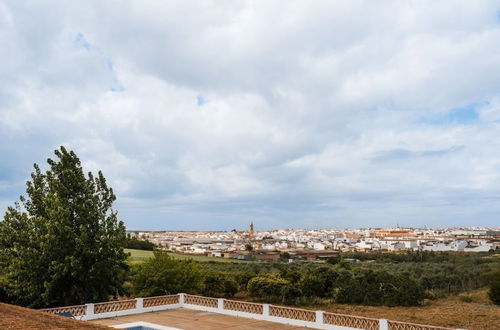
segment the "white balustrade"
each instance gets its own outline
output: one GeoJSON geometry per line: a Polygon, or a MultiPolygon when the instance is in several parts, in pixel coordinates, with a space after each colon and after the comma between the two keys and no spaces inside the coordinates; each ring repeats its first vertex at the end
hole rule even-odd
{"type": "Polygon", "coordinates": [[[79,314],[86,313],[78,318],[85,320],[89,320],[171,309],[182,308],[194,309],[234,316],[307,327],[318,329],[345,330],[362,329],[385,330],[454,330],[449,328],[422,325],[383,319],[377,319],[319,311],[315,311],[297,308],[224,299],[190,295],[179,293],[180,294],[154,297],[139,298],[95,304],[91,303],[78,306],[69,306],[42,310],[51,313],[57,313],[61,311],[74,310],[79,314]]]}

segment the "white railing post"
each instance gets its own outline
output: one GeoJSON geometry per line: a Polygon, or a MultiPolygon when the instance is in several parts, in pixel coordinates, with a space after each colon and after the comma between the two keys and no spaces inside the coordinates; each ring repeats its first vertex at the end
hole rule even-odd
{"type": "Polygon", "coordinates": [[[136,301],[136,309],[143,309],[143,298],[137,298],[135,299],[136,301]]]}
{"type": "Polygon", "coordinates": [[[263,304],[263,316],[269,316],[270,312],[269,314],[269,306],[271,305],[267,304],[263,304]]]}
{"type": "Polygon", "coordinates": [[[316,311],[316,321],[315,323],[319,325],[323,325],[324,321],[323,314],[324,316],[324,312],[322,311],[316,311]]]}
{"type": "Polygon", "coordinates": [[[387,319],[379,319],[379,329],[382,330],[386,330],[390,329],[388,327],[388,323],[387,319]]]}
{"type": "Polygon", "coordinates": [[[222,310],[220,311],[224,310],[224,299],[220,298],[218,300],[218,310],[222,310]]]}
{"type": "Polygon", "coordinates": [[[184,306],[185,302],[185,293],[179,293],[179,304],[182,308],[184,306]]]}
{"type": "Polygon", "coordinates": [[[88,303],[90,304],[85,304],[86,308],[86,316],[94,315],[94,304],[92,303],[88,303]]]}

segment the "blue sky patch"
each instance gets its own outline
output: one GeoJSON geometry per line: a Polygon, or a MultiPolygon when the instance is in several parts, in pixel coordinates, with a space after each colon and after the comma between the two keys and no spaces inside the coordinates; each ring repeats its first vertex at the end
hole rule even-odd
{"type": "Polygon", "coordinates": [[[86,39],[84,34],[82,33],[78,33],[75,38],[74,42],[77,47],[80,47],[85,49],[88,51],[90,51],[91,47],[89,42],[86,39]]]}
{"type": "Polygon", "coordinates": [[[465,146],[460,145],[456,145],[446,149],[432,150],[428,150],[416,151],[405,149],[395,149],[378,152],[376,156],[371,160],[378,161],[388,161],[395,160],[420,158],[429,157],[439,157],[443,156],[463,150],[465,146]]]}
{"type": "Polygon", "coordinates": [[[423,117],[419,120],[422,123],[436,125],[461,125],[474,123],[478,120],[479,116],[477,109],[485,104],[481,102],[468,105],[464,107],[458,108],[453,109],[447,113],[443,114],[435,115],[431,116],[423,117]]]}
{"type": "Polygon", "coordinates": [[[204,96],[202,95],[198,95],[196,98],[196,100],[197,106],[201,107],[202,106],[205,104],[206,104],[206,100],[204,96]]]}

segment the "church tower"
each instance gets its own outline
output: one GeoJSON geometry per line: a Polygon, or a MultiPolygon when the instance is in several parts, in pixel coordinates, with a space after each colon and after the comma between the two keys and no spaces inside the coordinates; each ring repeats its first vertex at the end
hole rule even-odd
{"type": "Polygon", "coordinates": [[[249,228],[249,237],[252,238],[254,237],[254,228],[253,221],[252,221],[249,228]]]}

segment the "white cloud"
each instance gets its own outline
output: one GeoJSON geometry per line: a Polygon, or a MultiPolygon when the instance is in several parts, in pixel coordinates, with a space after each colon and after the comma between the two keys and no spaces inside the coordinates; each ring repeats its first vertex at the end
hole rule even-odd
{"type": "Polygon", "coordinates": [[[26,178],[31,162],[41,162],[61,143],[76,150],[88,170],[102,169],[118,194],[118,207],[129,227],[168,228],[231,228],[251,218],[266,227],[293,226],[346,226],[410,224],[495,224],[500,189],[498,143],[500,60],[498,5],[494,1],[388,2],[355,1],[331,2],[290,1],[286,2],[182,1],[156,2],[130,0],[122,2],[16,2],[0,5],[0,39],[4,50],[0,54],[0,107],[0,151],[10,159],[0,166],[0,201],[7,206],[22,191],[10,191],[26,178]],[[470,106],[480,119],[461,123],[424,120],[470,106]]]}

